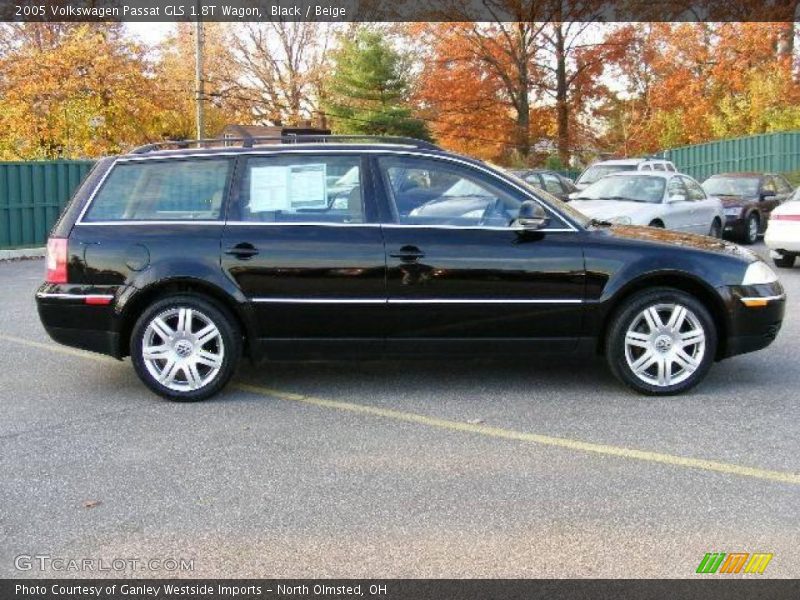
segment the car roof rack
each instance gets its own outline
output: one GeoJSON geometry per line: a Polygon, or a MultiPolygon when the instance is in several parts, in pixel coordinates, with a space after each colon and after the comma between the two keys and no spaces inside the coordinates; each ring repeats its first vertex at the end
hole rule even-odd
{"type": "Polygon", "coordinates": [[[170,140],[145,144],[132,150],[130,154],[144,154],[158,150],[175,149],[226,147],[252,148],[259,145],[290,144],[365,143],[375,143],[387,145],[402,146],[433,150],[442,150],[439,146],[427,141],[409,137],[389,136],[357,135],[290,134],[285,135],[241,137],[231,138],[212,138],[188,140],[170,140]]]}

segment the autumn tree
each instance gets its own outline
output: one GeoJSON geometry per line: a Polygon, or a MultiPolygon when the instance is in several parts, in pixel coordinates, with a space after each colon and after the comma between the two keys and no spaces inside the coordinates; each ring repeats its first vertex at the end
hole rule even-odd
{"type": "Polygon", "coordinates": [[[236,66],[235,75],[227,80],[228,87],[236,88],[236,93],[228,96],[237,99],[240,110],[251,110],[255,122],[266,122],[277,125],[297,125],[318,115],[322,80],[333,29],[333,25],[325,23],[272,21],[268,22],[253,22],[240,25],[230,25],[227,40],[232,46],[234,62],[236,66]]]}
{"type": "Polygon", "coordinates": [[[340,39],[338,48],[333,52],[330,75],[326,81],[327,99],[324,106],[331,118],[335,129],[339,133],[407,136],[427,139],[429,135],[426,125],[420,120],[413,117],[409,102],[409,65],[405,57],[391,46],[381,32],[362,28],[352,37],[340,39]]]}
{"type": "MultiPolygon", "coordinates": [[[[162,41],[156,49],[157,59],[153,67],[154,101],[158,107],[153,117],[152,131],[156,138],[171,139],[192,139],[196,134],[195,111],[195,28],[191,23],[178,23],[175,32],[162,41]]],[[[239,75],[228,39],[229,28],[223,23],[205,23],[203,27],[204,43],[203,67],[204,81],[205,135],[209,137],[217,136],[226,124],[241,122],[249,123],[254,116],[241,100],[242,89],[235,81],[239,75]]]]}
{"type": "Polygon", "coordinates": [[[651,152],[676,146],[699,143],[722,137],[731,137],[798,127],[798,85],[793,75],[792,58],[786,54],[786,25],[782,23],[644,23],[628,26],[614,34],[627,40],[628,50],[610,62],[611,72],[621,89],[605,102],[597,114],[606,122],[606,147],[623,149],[629,153],[651,152]]]}
{"type": "Polygon", "coordinates": [[[144,48],[125,38],[122,26],[118,24],[31,24],[5,25],[0,60],[0,155],[7,159],[93,156],[122,150],[125,146],[146,141],[148,137],[148,124],[154,110],[144,48]]]}

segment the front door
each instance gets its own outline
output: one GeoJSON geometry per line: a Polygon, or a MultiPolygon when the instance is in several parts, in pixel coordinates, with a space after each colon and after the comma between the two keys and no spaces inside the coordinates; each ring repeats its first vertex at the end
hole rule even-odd
{"type": "Polygon", "coordinates": [[[377,159],[380,183],[394,219],[383,226],[387,257],[387,350],[404,351],[446,347],[449,353],[492,352],[502,350],[567,350],[574,347],[581,332],[585,274],[580,232],[552,212],[549,225],[541,231],[523,231],[511,225],[522,201],[529,198],[490,172],[473,165],[450,160],[410,156],[387,156],[377,159]]]}
{"type": "Polygon", "coordinates": [[[331,351],[332,346],[356,346],[361,350],[382,347],[386,299],[385,284],[385,257],[381,233],[371,200],[371,188],[365,182],[362,158],[357,154],[310,154],[282,152],[270,155],[255,155],[241,159],[231,207],[222,240],[222,267],[249,300],[257,321],[259,341],[270,358],[331,351]]]}

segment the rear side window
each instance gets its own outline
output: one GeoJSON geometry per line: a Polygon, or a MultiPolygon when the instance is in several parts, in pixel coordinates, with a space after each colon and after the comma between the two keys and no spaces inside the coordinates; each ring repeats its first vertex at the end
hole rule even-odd
{"type": "Polygon", "coordinates": [[[239,219],[245,221],[274,223],[329,223],[356,224],[365,222],[362,186],[361,160],[359,156],[303,156],[289,154],[282,156],[256,157],[248,159],[239,194],[239,219]]]}
{"type": "Polygon", "coordinates": [[[117,163],[95,197],[83,220],[87,222],[145,220],[216,220],[220,218],[230,170],[231,161],[227,159],[187,160],[149,161],[117,163]]]}

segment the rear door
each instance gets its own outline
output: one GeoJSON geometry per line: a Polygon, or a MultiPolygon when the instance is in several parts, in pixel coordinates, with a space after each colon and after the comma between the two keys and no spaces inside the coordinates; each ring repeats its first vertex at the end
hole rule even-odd
{"type": "Polygon", "coordinates": [[[549,225],[540,231],[524,232],[510,226],[522,200],[529,199],[521,191],[504,184],[499,178],[476,167],[448,159],[409,155],[377,158],[379,177],[392,217],[384,226],[387,261],[387,350],[419,352],[424,348],[445,349],[449,353],[474,353],[501,350],[563,351],[575,348],[582,325],[585,276],[581,236],[576,228],[552,212],[549,225]],[[426,203],[406,212],[404,195],[430,198],[426,203]]]}
{"type": "Polygon", "coordinates": [[[694,204],[689,198],[688,192],[682,179],[680,176],[674,176],[667,182],[667,204],[665,214],[665,224],[667,228],[685,232],[692,232],[694,218],[693,213],[694,204]]]}
{"type": "Polygon", "coordinates": [[[256,319],[259,339],[268,356],[276,358],[297,354],[329,354],[334,347],[356,348],[361,352],[382,347],[386,297],[384,248],[364,159],[358,153],[322,152],[316,153],[290,152],[246,156],[240,159],[232,202],[222,240],[222,268],[249,300],[256,319]]]}

